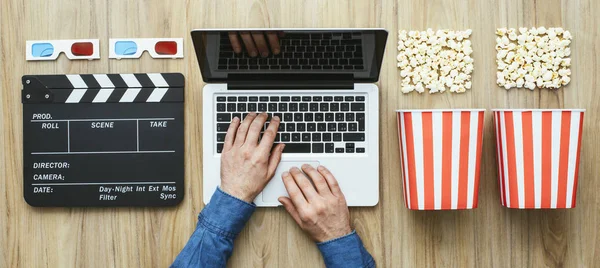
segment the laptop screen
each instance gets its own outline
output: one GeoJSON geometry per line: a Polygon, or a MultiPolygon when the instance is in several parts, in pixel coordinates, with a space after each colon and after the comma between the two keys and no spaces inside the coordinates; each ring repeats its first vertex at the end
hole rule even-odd
{"type": "Polygon", "coordinates": [[[293,78],[293,74],[301,74],[303,78],[308,74],[318,74],[322,77],[330,74],[347,76],[351,73],[355,82],[374,82],[378,80],[387,37],[387,31],[379,29],[253,29],[225,29],[221,30],[193,30],[191,34],[204,82],[227,82],[242,74],[246,77],[255,74],[265,77],[282,78],[280,77],[293,78]]]}

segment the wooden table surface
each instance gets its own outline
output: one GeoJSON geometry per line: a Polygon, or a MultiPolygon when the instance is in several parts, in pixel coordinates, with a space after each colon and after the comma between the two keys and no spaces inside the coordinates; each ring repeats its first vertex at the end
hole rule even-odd
{"type": "MultiPolygon", "coordinates": [[[[212,1],[114,0],[110,1],[34,0],[29,1],[1,0],[0,8],[0,267],[166,267],[172,262],[194,230],[198,214],[202,208],[202,81],[189,33],[194,28],[251,27],[383,27],[390,33],[380,78],[380,204],[374,208],[351,208],[352,222],[380,267],[600,267],[600,181],[596,178],[600,171],[600,142],[593,136],[600,131],[598,80],[600,76],[600,19],[597,14],[600,4],[599,0],[478,1],[423,0],[329,1],[312,0],[302,1],[212,1]],[[132,72],[182,72],[186,77],[185,140],[185,198],[179,206],[167,208],[34,208],[24,203],[23,194],[21,76],[25,74],[80,73],[128,73],[132,72]],[[513,210],[500,207],[491,112],[486,115],[479,201],[479,209],[466,211],[416,212],[407,210],[403,204],[395,109],[406,108],[586,108],[577,207],[569,210],[513,210]],[[472,37],[475,65],[472,90],[464,94],[401,94],[399,88],[400,76],[396,64],[397,30],[428,29],[473,29],[472,37]],[[495,27],[561,26],[573,33],[571,84],[559,90],[505,90],[495,85],[495,27]],[[153,59],[146,54],[140,60],[108,60],[108,41],[109,37],[184,37],[185,58],[177,60],[153,59]],[[25,40],[69,38],[100,38],[101,60],[70,61],[63,55],[57,61],[25,62],[25,40]]],[[[322,267],[322,259],[315,245],[306,237],[282,208],[268,208],[257,210],[236,242],[233,255],[229,262],[231,267],[322,267]]]]}

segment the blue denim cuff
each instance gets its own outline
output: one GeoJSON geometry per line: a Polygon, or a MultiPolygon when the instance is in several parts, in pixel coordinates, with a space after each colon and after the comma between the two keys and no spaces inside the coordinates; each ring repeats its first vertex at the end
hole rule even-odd
{"type": "Polygon", "coordinates": [[[325,263],[327,267],[363,267],[363,258],[361,250],[363,245],[361,240],[355,230],[349,234],[338,238],[319,243],[317,245],[323,257],[325,263]]]}
{"type": "Polygon", "coordinates": [[[210,201],[198,216],[199,224],[201,224],[210,231],[233,239],[239,234],[255,210],[256,206],[226,193],[218,187],[217,188],[210,201]]]}

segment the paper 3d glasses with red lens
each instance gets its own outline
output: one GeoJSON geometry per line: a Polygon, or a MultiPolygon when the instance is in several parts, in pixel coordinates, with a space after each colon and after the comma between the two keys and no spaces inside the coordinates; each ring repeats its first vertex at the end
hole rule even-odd
{"type": "Polygon", "coordinates": [[[148,52],[152,58],[183,58],[183,38],[129,38],[127,39],[109,39],[109,58],[123,59],[124,58],[139,58],[145,50],[148,52]]]}
{"type": "Polygon", "coordinates": [[[64,53],[70,60],[87,59],[91,60],[100,58],[99,51],[99,39],[72,39],[70,40],[46,40],[26,41],[26,60],[56,60],[61,53],[64,53]]]}

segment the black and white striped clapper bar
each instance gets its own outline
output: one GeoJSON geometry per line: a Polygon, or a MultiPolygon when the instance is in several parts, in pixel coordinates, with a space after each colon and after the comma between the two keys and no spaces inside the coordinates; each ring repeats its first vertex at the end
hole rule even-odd
{"type": "Polygon", "coordinates": [[[169,206],[178,204],[184,196],[184,76],[179,73],[144,73],[140,74],[104,74],[26,75],[22,77],[24,196],[27,203],[33,206],[169,206]]]}

